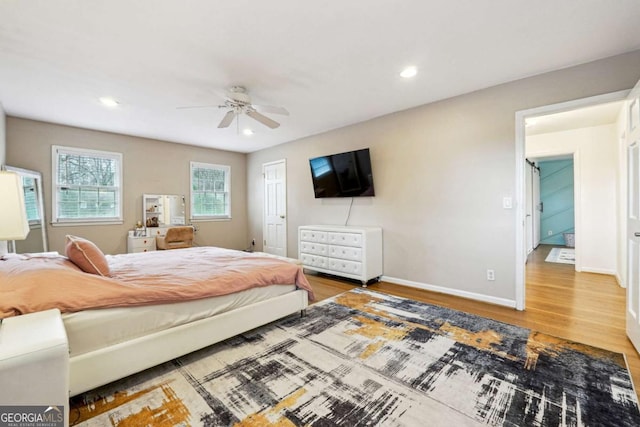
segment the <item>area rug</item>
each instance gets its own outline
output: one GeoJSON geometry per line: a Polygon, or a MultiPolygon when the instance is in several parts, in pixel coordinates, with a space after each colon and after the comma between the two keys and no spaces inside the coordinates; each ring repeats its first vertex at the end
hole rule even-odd
{"type": "Polygon", "coordinates": [[[71,425],[92,426],[312,426],[595,426],[639,426],[640,422],[637,400],[623,355],[462,312],[357,288],[309,307],[306,317],[293,316],[71,399],[71,425]]]}
{"type": "Polygon", "coordinates": [[[550,252],[545,260],[547,262],[559,263],[568,264],[575,264],[575,249],[571,248],[552,248],[550,252]]]}

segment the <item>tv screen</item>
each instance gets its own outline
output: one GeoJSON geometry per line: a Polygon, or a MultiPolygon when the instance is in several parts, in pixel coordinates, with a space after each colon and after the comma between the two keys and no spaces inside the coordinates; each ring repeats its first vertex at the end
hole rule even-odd
{"type": "Polygon", "coordinates": [[[369,148],[313,158],[309,159],[314,190],[316,198],[345,197],[358,197],[375,196],[369,148]]]}

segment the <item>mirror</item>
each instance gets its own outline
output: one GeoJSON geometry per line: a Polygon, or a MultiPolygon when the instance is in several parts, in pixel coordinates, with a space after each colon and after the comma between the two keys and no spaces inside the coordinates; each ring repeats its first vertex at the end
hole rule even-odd
{"type": "Polygon", "coordinates": [[[173,225],[185,225],[186,221],[185,206],[185,197],[181,195],[159,195],[143,194],[143,225],[147,227],[159,227],[173,225]]]}
{"type": "Polygon", "coordinates": [[[27,253],[48,252],[48,243],[45,216],[42,181],[42,176],[40,172],[9,166],[5,165],[2,169],[15,172],[22,177],[24,192],[24,197],[28,221],[29,221],[30,232],[25,240],[8,242],[8,251],[18,253],[27,253]]]}

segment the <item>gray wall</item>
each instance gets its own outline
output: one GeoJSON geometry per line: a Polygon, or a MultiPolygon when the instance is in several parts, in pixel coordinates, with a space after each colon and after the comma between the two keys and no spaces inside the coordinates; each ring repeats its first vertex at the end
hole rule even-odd
{"type": "Polygon", "coordinates": [[[142,193],[185,195],[189,209],[189,161],[196,161],[230,165],[232,189],[232,221],[198,222],[198,231],[196,235],[196,244],[242,249],[247,246],[246,167],[246,154],[191,146],[53,124],[30,120],[7,117],[7,164],[19,167],[40,171],[43,175],[45,195],[45,213],[49,222],[51,217],[51,145],[58,145],[119,152],[123,153],[124,209],[124,225],[66,226],[48,226],[50,249],[64,253],[64,238],[66,234],[75,234],[92,240],[106,253],[126,253],[126,234],[142,216],[142,193]]]}
{"type": "Polygon", "coordinates": [[[640,77],[640,51],[630,53],[505,84],[400,112],[250,154],[247,163],[248,179],[249,236],[262,241],[262,163],[281,159],[287,159],[288,211],[288,256],[297,256],[297,226],[308,224],[345,224],[350,199],[314,199],[308,161],[310,157],[366,147],[371,149],[376,198],[355,199],[349,225],[377,225],[384,229],[384,275],[394,278],[452,289],[461,294],[482,295],[509,300],[515,300],[515,210],[502,209],[503,196],[515,196],[515,111],[631,88],[640,77]],[[496,281],[486,281],[487,268],[495,269],[496,281]]]}

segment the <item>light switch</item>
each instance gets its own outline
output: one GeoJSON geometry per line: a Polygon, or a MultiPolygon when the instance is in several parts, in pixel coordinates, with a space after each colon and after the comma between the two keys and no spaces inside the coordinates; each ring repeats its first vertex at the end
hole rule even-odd
{"type": "Polygon", "coordinates": [[[503,208],[506,209],[512,209],[513,205],[512,202],[512,198],[507,196],[503,198],[503,208]]]}

